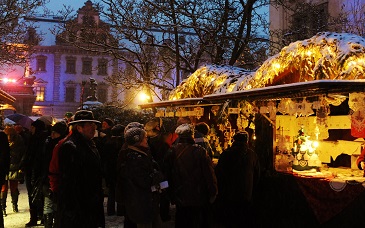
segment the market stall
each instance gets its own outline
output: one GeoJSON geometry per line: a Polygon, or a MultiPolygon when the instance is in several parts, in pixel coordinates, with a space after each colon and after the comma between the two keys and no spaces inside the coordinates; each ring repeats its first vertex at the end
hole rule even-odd
{"type": "Polygon", "coordinates": [[[262,227],[290,227],[331,227],[335,225],[344,224],[350,220],[352,225],[365,225],[363,221],[355,218],[365,212],[365,181],[362,171],[358,170],[355,161],[364,146],[365,126],[365,39],[354,35],[334,33],[320,33],[309,39],[293,43],[286,47],[278,54],[270,58],[256,72],[241,71],[227,67],[222,67],[209,71],[213,67],[204,67],[197,72],[201,76],[193,75],[171,93],[169,101],[147,104],[141,108],[157,108],[156,117],[189,117],[195,121],[206,121],[212,126],[211,139],[223,150],[232,143],[232,137],[237,130],[250,130],[252,144],[260,158],[263,172],[263,176],[260,187],[256,193],[256,201],[258,220],[262,227]]]}

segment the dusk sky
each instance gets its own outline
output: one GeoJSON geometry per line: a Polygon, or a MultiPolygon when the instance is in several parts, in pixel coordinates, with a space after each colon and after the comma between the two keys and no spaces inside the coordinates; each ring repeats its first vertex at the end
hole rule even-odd
{"type": "MultiPolygon", "coordinates": [[[[63,1],[57,0],[49,0],[49,3],[46,4],[46,7],[50,9],[53,13],[53,14],[57,14],[57,11],[62,9],[64,8],[63,5],[67,6],[71,6],[74,10],[75,11],[82,7],[87,0],[61,0],[63,1]]],[[[92,1],[93,3],[96,1],[92,1]]]]}

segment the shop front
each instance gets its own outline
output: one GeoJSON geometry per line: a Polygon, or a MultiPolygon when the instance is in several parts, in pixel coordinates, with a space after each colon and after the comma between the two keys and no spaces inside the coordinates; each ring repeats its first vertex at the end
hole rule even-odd
{"type": "Polygon", "coordinates": [[[285,48],[276,56],[269,59],[255,72],[239,72],[235,74],[221,74],[219,70],[214,79],[209,72],[204,74],[206,78],[193,77],[192,83],[186,82],[172,93],[169,101],[165,101],[142,105],[141,108],[155,108],[157,117],[164,118],[189,117],[193,123],[204,121],[212,127],[208,138],[219,153],[231,145],[233,136],[236,131],[245,130],[250,133],[250,142],[260,159],[262,174],[260,185],[255,192],[255,212],[258,227],[351,227],[357,225],[365,225],[365,220],[361,218],[365,213],[365,179],[362,171],[357,168],[356,160],[364,147],[365,129],[365,63],[365,39],[347,34],[322,33],[310,39],[292,44],[285,48]]]}

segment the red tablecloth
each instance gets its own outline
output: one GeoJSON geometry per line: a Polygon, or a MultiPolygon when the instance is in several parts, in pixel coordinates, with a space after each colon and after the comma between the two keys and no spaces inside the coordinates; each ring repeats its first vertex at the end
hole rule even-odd
{"type": "Polygon", "coordinates": [[[360,183],[355,181],[339,181],[334,179],[330,180],[325,179],[315,178],[300,177],[296,176],[296,180],[308,203],[320,223],[323,223],[329,220],[335,216],[348,206],[352,202],[365,190],[364,186],[360,183]]]}

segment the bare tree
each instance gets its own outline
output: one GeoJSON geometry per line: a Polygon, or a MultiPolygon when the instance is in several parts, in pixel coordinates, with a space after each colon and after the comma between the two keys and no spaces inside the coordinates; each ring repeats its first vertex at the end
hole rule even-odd
{"type": "Polygon", "coordinates": [[[40,37],[36,34],[35,30],[25,18],[33,15],[38,8],[44,5],[45,0],[4,0],[0,2],[0,38],[1,42],[0,51],[0,67],[7,67],[12,65],[25,63],[28,58],[31,54],[32,46],[38,44],[40,37]]]}
{"type": "Polygon", "coordinates": [[[275,2],[283,7],[287,13],[289,25],[287,29],[270,31],[272,37],[276,37],[275,42],[271,44],[271,54],[275,54],[280,51],[283,47],[288,45],[293,42],[310,38],[319,32],[328,31],[329,27],[329,20],[330,16],[328,12],[328,2],[318,4],[317,2],[313,1],[286,1],[279,0],[275,2]]]}
{"type": "Polygon", "coordinates": [[[330,23],[331,29],[334,31],[341,32],[345,32],[355,34],[360,36],[365,37],[365,5],[364,0],[349,0],[341,6],[341,10],[340,14],[335,17],[331,18],[330,23]]]}
{"type": "Polygon", "coordinates": [[[62,40],[66,42],[71,42],[81,48],[108,53],[125,63],[124,68],[120,70],[118,75],[113,75],[108,79],[111,83],[120,84],[122,88],[144,87],[156,95],[165,94],[179,84],[184,76],[190,74],[204,64],[221,64],[236,65],[254,68],[258,66],[257,62],[266,59],[266,54],[268,39],[263,35],[268,26],[264,11],[260,9],[269,4],[269,0],[198,0],[194,1],[184,0],[146,0],[142,1],[128,0],[103,0],[96,6],[100,15],[110,28],[110,37],[104,34],[104,38],[112,42],[105,42],[105,39],[96,39],[98,30],[91,30],[91,26],[83,25],[82,32],[76,32],[82,28],[70,23],[66,24],[65,30],[74,31],[62,40]],[[134,69],[135,73],[131,78],[130,69],[134,69]],[[265,58],[256,58],[260,54],[265,54],[265,58]],[[83,38],[83,33],[88,33],[83,38]]]}

